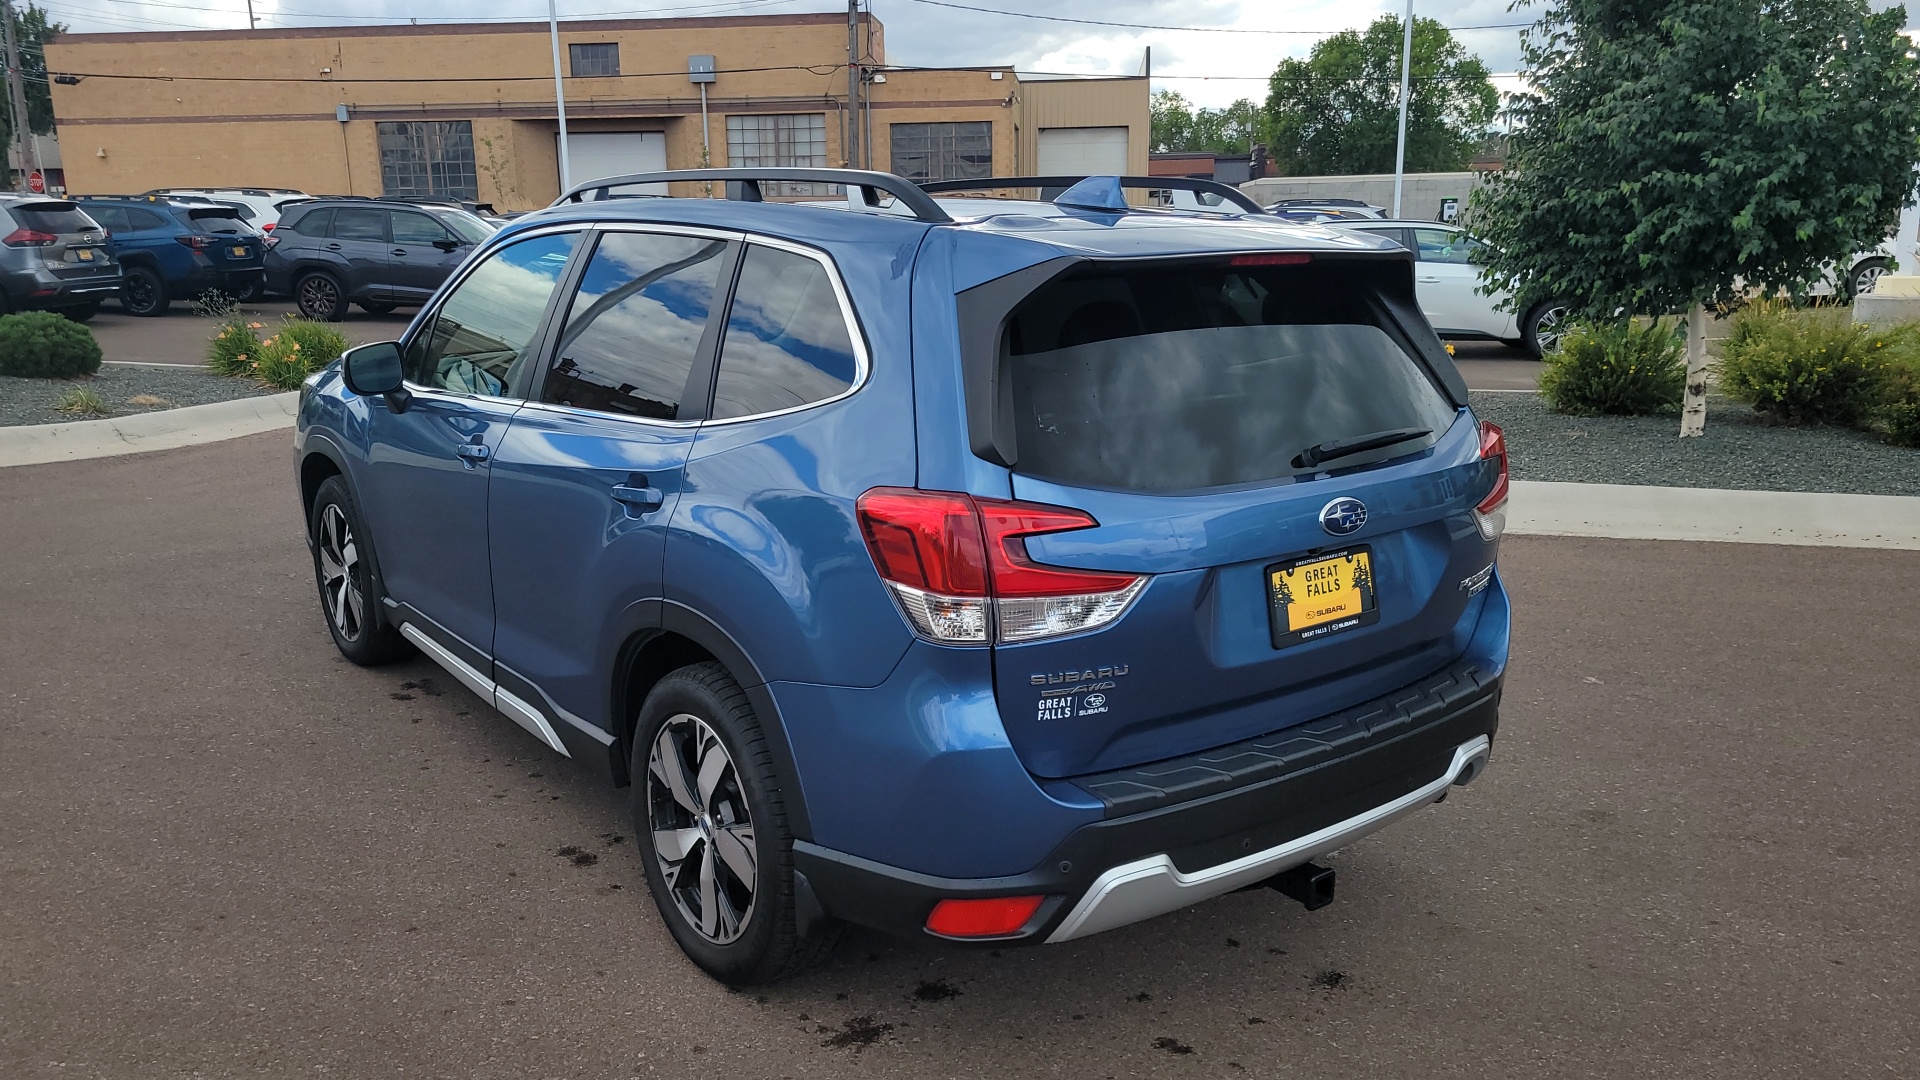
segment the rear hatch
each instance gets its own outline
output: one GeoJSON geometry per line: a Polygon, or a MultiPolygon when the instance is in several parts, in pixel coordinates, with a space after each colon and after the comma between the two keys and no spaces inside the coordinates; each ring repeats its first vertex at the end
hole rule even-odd
{"type": "Polygon", "coordinates": [[[6,208],[17,227],[1,241],[9,247],[35,248],[49,270],[60,278],[71,279],[113,275],[119,271],[108,249],[107,233],[72,201],[50,200],[12,202],[6,208]]]}
{"type": "Polygon", "coordinates": [[[227,270],[260,269],[263,265],[264,246],[262,235],[244,221],[238,208],[222,206],[192,206],[183,212],[193,236],[181,238],[196,250],[205,254],[216,264],[227,270]]]}
{"type": "Polygon", "coordinates": [[[1008,623],[1004,601],[994,648],[998,706],[1015,749],[1034,773],[1055,778],[1142,764],[1282,729],[1381,696],[1440,668],[1464,652],[1481,604],[1474,576],[1494,561],[1495,541],[1484,538],[1473,511],[1494,486],[1500,464],[1483,456],[1481,431],[1437,365],[1431,331],[1414,311],[1406,261],[1264,253],[1207,259],[1086,261],[1043,284],[1011,310],[998,345],[995,429],[1017,501],[1083,510],[1097,524],[1012,538],[1032,563],[1146,579],[1124,614],[1097,631],[1049,637],[1045,626],[1008,623]]]}

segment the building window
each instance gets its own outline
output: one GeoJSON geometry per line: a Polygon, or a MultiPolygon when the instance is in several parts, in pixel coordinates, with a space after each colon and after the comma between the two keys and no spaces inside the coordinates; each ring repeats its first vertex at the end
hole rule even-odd
{"type": "Polygon", "coordinates": [[[572,77],[607,77],[620,75],[618,43],[569,44],[571,72],[572,77]]]}
{"type": "Polygon", "coordinates": [[[384,194],[393,195],[433,195],[470,199],[478,197],[472,127],[471,121],[436,121],[428,122],[381,122],[376,125],[384,194]]]}
{"type": "MultiPolygon", "coordinates": [[[[806,114],[730,115],[727,119],[728,164],[734,167],[798,167],[823,168],[827,166],[825,113],[806,114]]],[[[763,195],[824,195],[836,190],[834,186],[799,183],[770,183],[762,186],[763,195]]]]}
{"type": "Polygon", "coordinates": [[[896,123],[891,125],[891,169],[898,175],[917,181],[979,179],[992,177],[992,123],[988,121],[942,123],[896,123]]]}

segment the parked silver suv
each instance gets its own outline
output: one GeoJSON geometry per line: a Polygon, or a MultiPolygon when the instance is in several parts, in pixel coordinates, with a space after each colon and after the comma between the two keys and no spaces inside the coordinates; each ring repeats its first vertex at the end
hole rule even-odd
{"type": "Polygon", "coordinates": [[[92,318],[103,300],[120,292],[123,271],[109,249],[107,232],[72,201],[45,197],[0,194],[0,314],[26,310],[56,310],[79,322],[92,318]]]}

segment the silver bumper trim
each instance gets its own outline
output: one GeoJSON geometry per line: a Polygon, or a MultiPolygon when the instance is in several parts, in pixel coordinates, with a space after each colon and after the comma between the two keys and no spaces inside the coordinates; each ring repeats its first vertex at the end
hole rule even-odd
{"type": "Polygon", "coordinates": [[[1476,774],[1490,754],[1490,739],[1483,734],[1457,747],[1450,765],[1438,778],[1413,792],[1310,834],[1223,864],[1183,874],[1164,853],[1113,867],[1101,875],[1047,940],[1050,944],[1087,936],[1164,914],[1257,882],[1346,845],[1440,798],[1457,781],[1476,774]]]}

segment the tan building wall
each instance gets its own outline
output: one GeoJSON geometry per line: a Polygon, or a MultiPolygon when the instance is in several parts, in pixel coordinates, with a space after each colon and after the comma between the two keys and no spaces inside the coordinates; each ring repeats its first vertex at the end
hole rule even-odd
{"type": "MultiPolygon", "coordinates": [[[[138,192],[161,186],[248,185],[297,188],[318,194],[384,194],[376,124],[393,121],[471,121],[478,198],[505,210],[542,207],[560,194],[551,46],[540,24],[453,24],[446,25],[64,35],[46,47],[49,69],[83,74],[79,84],[52,87],[69,191],[76,193],[138,192]]],[[[686,77],[687,56],[713,54],[718,80],[708,87],[712,166],[726,166],[728,115],[794,113],[823,115],[828,167],[848,164],[844,17],[830,14],[563,23],[563,64],[569,43],[617,43],[621,76],[566,78],[569,132],[662,132],[668,168],[697,168],[702,158],[700,89],[686,77]]],[[[870,88],[870,106],[852,119],[859,143],[871,127],[870,167],[888,169],[893,123],[985,120],[993,123],[993,173],[1032,171],[1037,126],[1129,126],[1131,152],[1146,171],[1149,103],[1144,79],[1024,84],[1004,70],[890,70],[870,88]]],[[[872,58],[884,60],[883,29],[868,18],[872,58]]]]}

